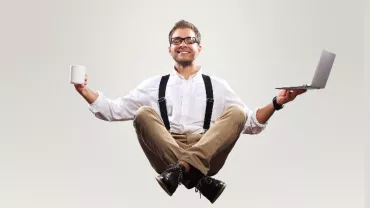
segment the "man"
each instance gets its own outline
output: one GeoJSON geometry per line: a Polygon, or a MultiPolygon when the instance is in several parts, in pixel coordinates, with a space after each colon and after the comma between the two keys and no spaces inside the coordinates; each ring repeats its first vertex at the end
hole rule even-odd
{"type": "Polygon", "coordinates": [[[97,118],[107,121],[123,121],[132,120],[137,134],[138,140],[151,165],[158,174],[156,179],[161,187],[171,196],[176,190],[180,183],[189,189],[194,188],[207,198],[213,204],[226,187],[226,183],[211,177],[217,174],[224,164],[228,155],[241,134],[257,134],[263,131],[274,111],[282,108],[284,104],[294,100],[296,96],[305,92],[306,90],[287,91],[282,90],[278,96],[274,97],[272,102],[264,107],[252,111],[245,105],[224,80],[215,77],[202,74],[202,67],[196,64],[196,58],[202,50],[200,31],[191,23],[183,20],[176,23],[169,34],[169,53],[175,61],[174,68],[169,76],[155,76],[144,81],[127,95],[113,100],[105,97],[103,93],[99,91],[94,92],[87,87],[87,75],[84,84],[75,86],[76,90],[83,96],[88,103],[88,108],[97,118]]]}

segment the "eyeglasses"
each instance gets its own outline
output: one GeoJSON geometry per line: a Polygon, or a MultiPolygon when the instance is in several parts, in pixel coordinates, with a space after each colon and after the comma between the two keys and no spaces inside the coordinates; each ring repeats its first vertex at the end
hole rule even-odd
{"type": "Polygon", "coordinates": [[[198,43],[197,39],[194,37],[187,37],[183,38],[179,37],[174,37],[176,38],[171,38],[171,44],[178,45],[180,45],[184,40],[185,42],[185,44],[191,44],[198,43]]]}

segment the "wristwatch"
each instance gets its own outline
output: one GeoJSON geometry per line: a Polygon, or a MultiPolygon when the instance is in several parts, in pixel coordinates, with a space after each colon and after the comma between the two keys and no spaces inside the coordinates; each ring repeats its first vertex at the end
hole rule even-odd
{"type": "Polygon", "coordinates": [[[278,111],[279,110],[283,108],[284,106],[277,103],[277,99],[276,95],[273,99],[273,103],[274,109],[278,111]]]}

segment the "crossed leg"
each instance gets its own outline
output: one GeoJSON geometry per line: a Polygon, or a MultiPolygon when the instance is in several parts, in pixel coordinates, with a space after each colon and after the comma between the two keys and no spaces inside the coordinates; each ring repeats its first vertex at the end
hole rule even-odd
{"type": "Polygon", "coordinates": [[[177,163],[179,161],[184,161],[192,167],[194,167],[200,171],[205,175],[215,175],[223,166],[228,156],[238,139],[246,121],[246,117],[243,111],[238,106],[231,106],[225,110],[211,127],[205,134],[193,135],[197,138],[193,144],[189,146],[174,138],[175,135],[171,135],[165,127],[159,115],[150,107],[145,106],[140,108],[137,112],[134,120],[134,124],[140,145],[153,168],[158,173],[162,173],[168,165],[177,163]]]}

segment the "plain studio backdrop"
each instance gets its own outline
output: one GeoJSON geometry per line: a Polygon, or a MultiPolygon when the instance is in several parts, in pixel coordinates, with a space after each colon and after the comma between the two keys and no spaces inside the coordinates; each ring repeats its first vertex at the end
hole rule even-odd
{"type": "MultiPolygon", "coordinates": [[[[364,95],[366,108],[365,113],[367,114],[363,115],[368,119],[370,115],[370,111],[368,107],[370,106],[370,37],[370,1],[368,0],[367,0],[365,4],[365,14],[364,29],[365,33],[364,40],[365,42],[364,47],[365,45],[364,52],[365,56],[364,57],[364,74],[365,80],[364,78],[365,84],[364,83],[365,88],[364,95]]],[[[367,135],[367,140],[364,142],[365,146],[365,153],[364,151],[365,158],[364,162],[365,166],[365,206],[369,207],[370,205],[370,149],[370,145],[369,134],[369,130],[367,130],[364,135],[367,135]]]]}
{"type": "Polygon", "coordinates": [[[324,208],[362,208],[365,204],[365,167],[364,146],[369,130],[364,128],[366,119],[364,100],[365,89],[369,89],[369,70],[364,73],[365,65],[369,68],[365,55],[369,34],[369,11],[365,12],[366,1],[309,0],[187,1],[89,1],[85,0],[63,1],[15,1],[2,2],[0,13],[1,124],[0,139],[0,208],[48,208],[155,207],[185,207],[324,208]],[[174,63],[167,50],[168,44],[167,36],[174,23],[182,19],[190,21],[201,30],[204,49],[197,60],[204,68],[204,73],[224,78],[251,109],[267,105],[278,92],[275,87],[309,82],[314,72],[322,49],[334,52],[337,56],[326,89],[307,92],[273,115],[265,131],[258,135],[242,135],[217,178],[224,181],[229,185],[213,206],[202,196],[181,186],[171,198],[156,184],[154,172],[140,147],[131,121],[123,122],[106,122],[98,119],[88,110],[86,102],[69,82],[69,64],[81,64],[86,66],[91,90],[100,90],[113,99],[125,95],[143,80],[155,75],[169,73],[174,63]]]}

